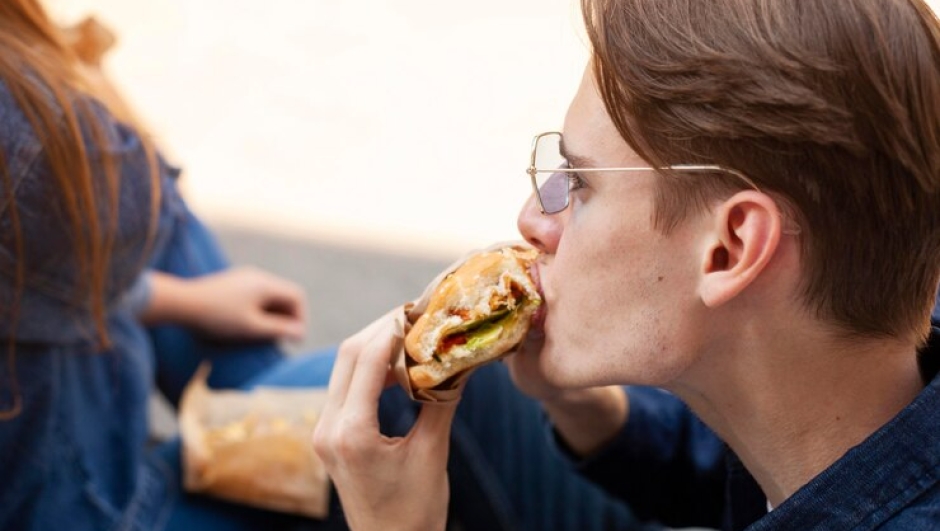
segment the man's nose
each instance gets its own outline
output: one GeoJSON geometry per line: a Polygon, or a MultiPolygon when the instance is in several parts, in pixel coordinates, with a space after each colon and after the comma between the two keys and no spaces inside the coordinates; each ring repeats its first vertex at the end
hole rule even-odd
{"type": "Polygon", "coordinates": [[[555,251],[563,229],[563,219],[567,214],[569,209],[555,215],[546,215],[542,213],[538,205],[537,199],[533,193],[523,206],[517,220],[517,226],[520,233],[526,241],[541,252],[553,255],[555,251]]]}

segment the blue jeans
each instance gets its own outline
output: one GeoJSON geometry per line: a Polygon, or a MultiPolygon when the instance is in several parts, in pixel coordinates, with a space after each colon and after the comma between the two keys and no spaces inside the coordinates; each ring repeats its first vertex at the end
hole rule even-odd
{"type": "MultiPolygon", "coordinates": [[[[482,368],[469,380],[452,428],[449,473],[451,485],[450,520],[465,530],[567,530],[646,529],[637,523],[628,508],[576,474],[549,444],[540,405],[516,391],[504,366],[497,363],[482,368]]],[[[158,386],[175,406],[181,391],[202,359],[212,360],[211,387],[248,388],[258,384],[281,386],[326,386],[335,354],[334,350],[286,358],[274,344],[268,343],[216,343],[179,327],[165,326],[150,330],[156,354],[158,386]]],[[[321,522],[241,506],[199,495],[183,493],[178,484],[169,488],[175,493],[175,502],[166,530],[191,530],[308,529],[313,530],[346,529],[342,511],[334,495],[329,520],[321,522]]],[[[186,278],[226,268],[228,264],[212,234],[189,212],[153,265],[157,268],[186,278]]],[[[388,435],[406,434],[415,420],[418,407],[396,386],[386,391],[381,398],[379,417],[382,431],[388,435]]],[[[180,478],[179,440],[173,440],[154,449],[152,456],[160,460],[180,478]]]]}
{"type": "MultiPolygon", "coordinates": [[[[579,476],[548,445],[544,421],[538,404],[516,391],[503,364],[492,364],[477,371],[466,388],[452,429],[449,474],[451,485],[451,519],[467,530],[572,530],[641,529],[628,508],[579,476]]],[[[200,496],[183,495],[167,529],[345,529],[339,505],[333,500],[330,521],[319,523],[242,507],[200,496]]],[[[328,380],[335,352],[326,352],[284,359],[247,383],[246,388],[257,384],[287,386],[324,385],[328,380]]],[[[390,388],[382,397],[380,404],[381,430],[389,436],[407,433],[416,417],[417,409],[400,388],[390,388]]],[[[158,450],[178,469],[178,441],[173,441],[158,450]]]]}

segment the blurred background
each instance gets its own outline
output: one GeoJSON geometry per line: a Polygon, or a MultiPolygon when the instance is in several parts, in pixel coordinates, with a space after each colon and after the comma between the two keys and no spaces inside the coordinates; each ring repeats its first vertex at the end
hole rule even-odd
{"type": "Polygon", "coordinates": [[[530,192],[525,170],[533,134],[559,128],[588,56],[577,0],[477,0],[473,2],[444,2],[437,0],[159,0],[44,0],[54,17],[66,25],[92,14],[117,34],[117,46],[106,56],[104,68],[156,136],[168,158],[184,168],[182,187],[193,208],[219,233],[234,262],[260,265],[304,284],[312,307],[307,340],[289,349],[304,350],[335,344],[390,308],[416,296],[440,269],[468,250],[517,236],[514,217],[530,192]]]}
{"type": "Polygon", "coordinates": [[[256,264],[292,278],[306,287],[312,312],[307,339],[293,351],[332,345],[398,304],[415,297],[443,266],[470,249],[516,237],[515,216],[530,192],[525,170],[533,134],[560,127],[567,105],[577,86],[587,55],[577,0],[478,0],[474,2],[442,2],[434,0],[227,0],[45,0],[52,15],[64,25],[92,14],[117,34],[117,46],[106,56],[104,68],[153,132],[169,158],[184,169],[182,188],[191,205],[219,233],[234,262],[256,264]]]}
{"type": "MultiPolygon", "coordinates": [[[[158,0],[44,0],[52,15],[66,26],[92,14],[117,34],[118,44],[105,58],[104,68],[154,134],[168,158],[185,169],[181,185],[192,207],[216,230],[234,263],[258,265],[303,284],[311,303],[307,339],[286,347],[294,353],[333,345],[392,308],[415,297],[442,268],[469,250],[516,237],[515,216],[530,192],[525,170],[533,134],[561,127],[567,105],[577,87],[588,53],[577,0],[477,0],[469,3],[434,0],[158,0]]],[[[159,438],[175,431],[172,413],[154,397],[154,432],[159,438]]],[[[935,10],[940,0],[928,0],[935,10]]]]}

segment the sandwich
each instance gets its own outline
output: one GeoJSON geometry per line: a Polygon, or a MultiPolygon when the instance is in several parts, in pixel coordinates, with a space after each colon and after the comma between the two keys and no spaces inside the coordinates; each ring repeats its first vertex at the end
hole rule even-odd
{"type": "Polygon", "coordinates": [[[504,247],[499,249],[475,254],[442,280],[430,296],[426,310],[416,321],[405,337],[405,350],[410,360],[407,373],[414,389],[432,389],[467,370],[496,359],[512,350],[523,340],[529,329],[531,321],[542,300],[529,272],[529,267],[539,254],[535,249],[519,247],[504,247]]]}

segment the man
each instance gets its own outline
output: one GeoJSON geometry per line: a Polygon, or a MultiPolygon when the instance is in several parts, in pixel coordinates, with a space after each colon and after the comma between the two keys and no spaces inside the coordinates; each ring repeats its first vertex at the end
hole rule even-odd
{"type": "MultiPolygon", "coordinates": [[[[543,253],[537,271],[547,310],[522,351],[507,362],[519,389],[541,401],[562,447],[590,478],[646,516],[676,525],[705,525],[736,529],[931,529],[940,523],[940,384],[936,378],[940,345],[929,331],[940,269],[940,23],[922,0],[674,0],[583,0],[583,10],[594,54],[561,133],[540,136],[533,160],[551,159],[557,149],[561,166],[529,168],[537,189],[518,217],[521,234],[543,253]],[[614,384],[656,386],[671,392],[618,387],[614,384]],[[728,446],[727,454],[692,412],[728,446]]],[[[390,324],[386,317],[343,344],[331,380],[331,399],[313,442],[327,463],[353,529],[441,529],[448,500],[445,465],[454,406],[426,407],[408,436],[388,439],[378,434],[375,409],[388,372],[390,324]]]]}

